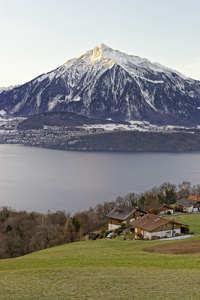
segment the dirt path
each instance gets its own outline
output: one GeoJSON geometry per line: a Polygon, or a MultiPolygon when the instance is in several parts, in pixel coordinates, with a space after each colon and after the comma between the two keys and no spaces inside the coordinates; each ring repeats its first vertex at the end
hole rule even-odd
{"type": "Polygon", "coordinates": [[[158,245],[158,246],[143,248],[143,251],[145,251],[153,253],[173,254],[191,254],[200,253],[200,240],[198,240],[196,241],[178,242],[174,243],[158,245]]]}

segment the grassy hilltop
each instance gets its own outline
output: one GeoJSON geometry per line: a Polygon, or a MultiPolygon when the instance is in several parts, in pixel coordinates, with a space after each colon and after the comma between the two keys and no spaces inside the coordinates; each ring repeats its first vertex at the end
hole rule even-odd
{"type": "MultiPolygon", "coordinates": [[[[144,252],[143,248],[156,245],[174,243],[173,241],[140,241],[116,239],[114,240],[105,240],[72,243],[48,249],[30,254],[19,258],[0,260],[0,286],[1,288],[0,299],[70,299],[185,299],[199,299],[200,288],[199,284],[200,270],[199,266],[200,260],[200,254],[185,255],[163,254],[144,252]]],[[[199,220],[200,214],[191,216],[184,215],[184,222],[190,224],[197,224],[193,228],[193,232],[198,234],[188,240],[200,240],[198,220],[199,220]]],[[[176,243],[180,248],[180,241],[176,243]]],[[[183,244],[186,240],[181,241],[183,244]]]]}

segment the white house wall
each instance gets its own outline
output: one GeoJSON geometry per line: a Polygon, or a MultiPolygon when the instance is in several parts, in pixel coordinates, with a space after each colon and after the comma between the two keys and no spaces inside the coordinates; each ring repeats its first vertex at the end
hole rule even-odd
{"type": "Polygon", "coordinates": [[[117,225],[111,224],[109,222],[108,226],[108,230],[111,231],[116,229],[117,228],[121,227],[121,225],[117,225]]]}
{"type": "Polygon", "coordinates": [[[169,210],[171,209],[159,212],[160,215],[164,215],[168,214],[169,211],[172,215],[173,213],[173,209],[169,210]]]}
{"type": "Polygon", "coordinates": [[[166,237],[172,237],[172,232],[174,231],[174,237],[176,234],[180,234],[181,232],[181,230],[179,229],[174,229],[174,230],[170,230],[155,232],[150,233],[151,238],[150,238],[151,240],[153,236],[156,236],[161,238],[166,237]]]}
{"type": "MultiPolygon", "coordinates": [[[[126,221],[122,221],[124,222],[118,225],[110,224],[109,222],[108,227],[108,229],[109,231],[114,230],[117,228],[121,227],[123,223],[125,224],[128,222],[126,221]]],[[[131,222],[135,220],[135,218],[134,218],[130,220],[128,221],[131,222]]]]}
{"type": "Polygon", "coordinates": [[[183,210],[184,211],[188,213],[192,213],[193,211],[193,206],[189,206],[191,207],[184,207],[183,210]]]}
{"type": "MultiPolygon", "coordinates": [[[[161,238],[166,237],[172,237],[172,232],[173,232],[172,230],[160,231],[156,232],[152,232],[142,231],[141,229],[141,233],[144,237],[144,239],[149,239],[151,240],[153,236],[156,236],[161,238]]],[[[181,232],[181,230],[179,229],[174,229],[174,236],[177,234],[180,234],[181,232]]]]}

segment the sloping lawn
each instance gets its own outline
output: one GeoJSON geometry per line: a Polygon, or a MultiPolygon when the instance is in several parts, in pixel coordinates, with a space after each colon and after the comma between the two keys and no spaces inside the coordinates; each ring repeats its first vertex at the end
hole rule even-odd
{"type": "Polygon", "coordinates": [[[189,225],[189,229],[191,233],[193,233],[197,235],[200,235],[200,213],[190,214],[184,214],[185,213],[175,216],[171,216],[167,218],[172,219],[173,219],[178,222],[189,225]]]}
{"type": "MultiPolygon", "coordinates": [[[[0,261],[0,286],[1,288],[0,299],[8,300],[13,299],[82,299],[195,299],[199,299],[200,287],[199,283],[200,273],[200,254],[184,255],[161,254],[144,252],[143,248],[160,244],[169,243],[175,241],[133,241],[116,239],[114,240],[100,240],[94,241],[73,243],[37,252],[20,258],[3,260],[0,261]]],[[[197,235],[190,240],[200,239],[197,235]]]]}

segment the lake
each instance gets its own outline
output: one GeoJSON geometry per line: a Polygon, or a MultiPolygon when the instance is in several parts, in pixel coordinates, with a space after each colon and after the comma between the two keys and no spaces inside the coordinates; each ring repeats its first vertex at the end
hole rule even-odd
{"type": "Polygon", "coordinates": [[[131,192],[138,193],[146,191],[165,182],[179,184],[183,181],[189,181],[193,184],[200,184],[200,152],[164,153],[133,153],[95,152],[75,152],[43,149],[39,148],[27,147],[20,145],[0,145],[0,206],[8,206],[18,210],[35,211],[45,213],[49,210],[53,212],[60,210],[73,213],[85,210],[99,203],[116,200],[117,196],[124,196],[131,192]]]}

